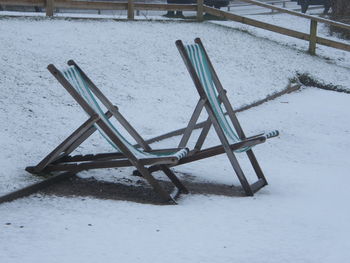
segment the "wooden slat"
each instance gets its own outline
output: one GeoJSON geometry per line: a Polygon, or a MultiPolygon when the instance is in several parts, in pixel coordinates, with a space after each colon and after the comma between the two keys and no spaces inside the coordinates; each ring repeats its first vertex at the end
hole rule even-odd
{"type": "MultiPolygon", "coordinates": [[[[77,173],[84,170],[95,169],[107,168],[111,168],[126,167],[135,166],[130,160],[126,159],[120,160],[114,160],[98,161],[94,161],[83,163],[76,164],[76,163],[53,164],[46,167],[42,172],[63,171],[69,171],[77,173]]],[[[166,164],[173,165],[177,163],[177,159],[173,157],[162,157],[158,158],[141,159],[138,161],[144,165],[151,165],[166,164]]]]}

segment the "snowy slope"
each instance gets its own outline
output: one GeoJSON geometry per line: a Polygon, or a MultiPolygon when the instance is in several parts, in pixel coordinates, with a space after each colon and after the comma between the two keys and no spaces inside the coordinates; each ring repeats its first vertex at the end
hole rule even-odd
{"type": "MultiPolygon", "coordinates": [[[[248,135],[266,129],[279,129],[282,135],[256,148],[256,153],[270,183],[253,198],[190,195],[181,197],[179,206],[154,206],[121,201],[110,201],[85,198],[32,197],[0,205],[0,262],[56,262],[219,262],[345,262],[350,255],[348,238],[350,214],[347,208],[349,178],[348,167],[350,125],[349,120],[350,97],[346,94],[308,88],[237,115],[248,135]]],[[[206,23],[78,21],[21,19],[0,19],[0,146],[0,195],[38,180],[24,171],[25,166],[35,164],[87,118],[84,114],[45,68],[50,62],[62,67],[69,58],[75,59],[107,96],[119,106],[122,112],[144,137],[148,138],[186,125],[198,97],[174,44],[175,39],[191,40],[198,36],[202,39],[233,104],[237,107],[254,101],[284,88],[297,72],[307,72],[322,81],[349,88],[349,68],[338,64],[336,57],[330,61],[308,55],[297,49],[241,32],[206,23]]],[[[237,185],[237,181],[224,155],[207,160],[175,168],[179,172],[189,174],[198,180],[237,185]]],[[[106,170],[86,172],[83,176],[94,176],[114,181],[130,175],[131,170],[126,168],[125,173],[106,170]]],[[[84,152],[109,150],[110,146],[97,135],[78,150],[84,152]]],[[[179,137],[157,145],[177,146],[179,137]]],[[[207,144],[214,144],[217,138],[212,133],[207,144]]]]}

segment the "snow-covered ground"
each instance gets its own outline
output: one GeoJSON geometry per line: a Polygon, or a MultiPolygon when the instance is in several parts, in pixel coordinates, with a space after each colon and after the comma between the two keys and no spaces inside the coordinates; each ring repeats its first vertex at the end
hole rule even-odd
{"type": "MultiPolygon", "coordinates": [[[[307,51],[309,43],[308,41],[298,39],[251,26],[236,22],[228,21],[212,21],[212,23],[218,24],[248,32],[254,35],[274,41],[292,47],[307,51]]],[[[283,27],[289,29],[308,34],[310,33],[310,20],[301,17],[293,16],[289,14],[276,14],[272,15],[246,15],[246,17],[271,24],[283,27]]],[[[317,44],[316,53],[330,61],[349,68],[350,66],[350,56],[348,52],[324,46],[317,44]]],[[[327,24],[323,23],[318,23],[317,36],[348,44],[350,44],[350,40],[338,38],[338,34],[331,33],[327,24]]],[[[235,9],[231,11],[235,14],[235,9]]]]}
{"type": "MultiPolygon", "coordinates": [[[[350,98],[347,94],[307,88],[237,115],[248,136],[265,129],[279,129],[282,135],[258,147],[255,151],[270,184],[253,197],[235,197],[188,195],[181,198],[178,206],[157,206],[118,201],[40,196],[35,196],[0,205],[0,262],[221,262],[345,262],[350,255],[350,244],[348,240],[350,214],[347,204],[350,195],[348,189],[349,146],[350,126],[349,120],[350,98]]],[[[297,72],[308,73],[321,81],[349,88],[349,62],[339,61],[336,54],[328,60],[308,55],[297,46],[288,46],[268,39],[207,23],[128,22],[13,19],[0,19],[0,122],[0,195],[39,180],[23,171],[25,166],[35,164],[87,117],[45,68],[50,62],[62,67],[68,59],[74,58],[108,97],[118,105],[121,111],[144,137],[148,138],[186,125],[198,97],[174,44],[175,39],[189,41],[201,37],[223,84],[235,107],[250,103],[284,88],[297,72]]],[[[194,180],[239,185],[224,155],[176,168],[180,177],[187,173],[194,180]]],[[[81,174],[113,181],[131,177],[131,168],[117,172],[113,170],[90,171],[81,174]]],[[[109,150],[109,146],[97,134],[78,150],[82,152],[109,150]]],[[[176,146],[180,138],[174,138],[158,145],[176,146]]],[[[215,134],[210,134],[208,145],[217,142],[215,134]]]]}

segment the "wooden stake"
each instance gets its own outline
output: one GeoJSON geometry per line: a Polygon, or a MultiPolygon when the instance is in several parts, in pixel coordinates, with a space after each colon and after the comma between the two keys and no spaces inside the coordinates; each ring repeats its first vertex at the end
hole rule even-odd
{"type": "Polygon", "coordinates": [[[202,20],[203,22],[203,0],[197,0],[197,20],[201,22],[202,20]]]}
{"type": "Polygon", "coordinates": [[[52,17],[54,12],[53,13],[54,7],[54,0],[46,0],[46,16],[51,17],[52,17]]]}
{"type": "Polygon", "coordinates": [[[134,20],[134,0],[128,0],[128,19],[130,20],[134,20]]]}
{"type": "Polygon", "coordinates": [[[315,55],[316,54],[316,50],[317,34],[317,21],[313,20],[311,20],[310,25],[310,31],[309,48],[309,52],[311,55],[315,55]]]}

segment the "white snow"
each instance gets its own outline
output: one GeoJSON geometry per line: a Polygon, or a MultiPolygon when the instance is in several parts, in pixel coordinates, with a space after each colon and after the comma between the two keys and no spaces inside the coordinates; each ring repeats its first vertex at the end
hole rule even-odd
{"type": "MultiPolygon", "coordinates": [[[[279,129],[282,135],[256,148],[255,152],[270,184],[252,197],[238,197],[183,195],[177,206],[157,206],[121,201],[98,200],[91,198],[68,198],[37,195],[0,205],[0,262],[252,262],[303,262],[312,263],[345,262],[350,255],[350,243],[348,239],[350,215],[348,205],[350,126],[349,119],[350,95],[311,88],[305,88],[298,92],[288,95],[237,115],[247,134],[252,135],[264,129],[279,129]]],[[[174,44],[176,39],[191,41],[196,37],[201,37],[232,103],[236,107],[253,102],[273,92],[282,90],[297,72],[308,73],[321,81],[349,88],[349,62],[347,52],[344,61],[339,61],[337,53],[328,48],[330,60],[307,55],[300,46],[287,46],[278,42],[207,23],[130,22],[100,21],[75,21],[17,18],[2,18],[0,22],[0,146],[0,195],[40,180],[24,171],[25,166],[34,165],[86,119],[84,113],[45,68],[50,62],[62,67],[68,59],[73,58],[110,99],[117,104],[121,111],[144,137],[148,138],[186,125],[198,99],[195,89],[174,44]]],[[[225,155],[178,167],[175,171],[192,175],[194,180],[239,185],[225,155]]],[[[84,172],[82,176],[94,176],[105,180],[118,181],[131,177],[131,169],[103,170],[84,172]]],[[[78,150],[84,152],[110,150],[109,146],[97,134],[78,150]]],[[[180,138],[173,138],[154,146],[176,146],[180,138]]],[[[211,133],[207,145],[217,142],[215,133],[211,133]]]]}

